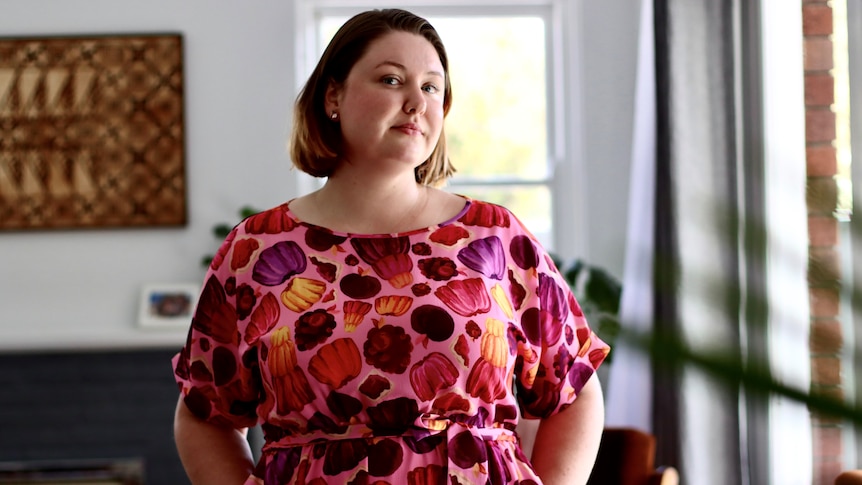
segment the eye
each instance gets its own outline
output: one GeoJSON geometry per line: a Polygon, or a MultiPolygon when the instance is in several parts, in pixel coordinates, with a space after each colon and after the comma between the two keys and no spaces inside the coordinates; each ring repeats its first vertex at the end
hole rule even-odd
{"type": "Polygon", "coordinates": [[[381,79],[382,83],[390,85],[395,85],[399,84],[399,79],[393,76],[386,76],[381,79]]]}
{"type": "Polygon", "coordinates": [[[432,84],[426,84],[422,89],[427,92],[433,94],[438,93],[439,89],[436,85],[432,84]]]}

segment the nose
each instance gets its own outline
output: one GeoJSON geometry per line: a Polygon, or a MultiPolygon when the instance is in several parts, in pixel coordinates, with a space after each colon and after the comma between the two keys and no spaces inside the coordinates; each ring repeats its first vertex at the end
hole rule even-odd
{"type": "Polygon", "coordinates": [[[421,115],[425,113],[427,106],[427,102],[425,98],[424,91],[422,91],[421,87],[410,89],[410,92],[404,104],[403,109],[406,114],[417,114],[421,115]]]}

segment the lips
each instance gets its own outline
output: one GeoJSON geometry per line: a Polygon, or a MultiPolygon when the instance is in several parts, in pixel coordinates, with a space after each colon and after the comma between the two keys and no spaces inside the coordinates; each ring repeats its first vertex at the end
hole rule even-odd
{"type": "Polygon", "coordinates": [[[402,132],[409,135],[424,135],[421,129],[418,124],[412,123],[406,123],[399,125],[393,127],[393,128],[402,132]]]}

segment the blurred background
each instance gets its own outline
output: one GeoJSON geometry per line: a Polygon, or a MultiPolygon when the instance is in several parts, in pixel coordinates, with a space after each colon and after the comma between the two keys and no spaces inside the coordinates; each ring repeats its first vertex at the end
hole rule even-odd
{"type": "MultiPolygon", "coordinates": [[[[328,39],[346,18],[368,8],[398,6],[427,17],[438,30],[450,54],[454,101],[446,129],[458,173],[447,189],[500,203],[513,210],[567,269],[575,260],[587,263],[623,288],[615,309],[614,358],[603,370],[608,426],[644,429],[657,438],[656,462],[679,469],[682,484],[830,484],[841,471],[859,467],[856,348],[854,280],[862,276],[851,258],[860,240],[854,219],[854,180],[862,176],[851,164],[853,140],[862,132],[851,115],[857,103],[862,9],[854,0],[606,0],[598,3],[569,0],[335,0],[251,1],[0,0],[0,362],[0,472],[74,468],[124,476],[127,483],[184,483],[170,433],[176,394],[169,359],[184,343],[189,315],[152,315],[147,308],[164,296],[193,299],[205,272],[200,260],[218,247],[213,227],[239,222],[241,207],[271,208],[314,188],[321,182],[292,171],[285,147],[294,99],[328,39]],[[146,37],[128,50],[101,50],[99,41],[146,37]],[[90,38],[58,54],[50,40],[90,38]],[[152,39],[180,39],[177,51],[152,39]]],[[[572,281],[579,296],[585,282],[572,281]]]]}

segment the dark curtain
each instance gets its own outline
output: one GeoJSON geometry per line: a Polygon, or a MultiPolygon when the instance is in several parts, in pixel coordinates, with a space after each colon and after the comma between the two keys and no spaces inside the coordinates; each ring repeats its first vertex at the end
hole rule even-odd
{"type": "MultiPolygon", "coordinates": [[[[677,467],[683,485],[758,485],[770,483],[770,450],[780,446],[770,443],[770,403],[764,394],[744,389],[728,369],[764,369],[770,356],[767,322],[773,318],[768,309],[767,238],[765,211],[767,202],[765,170],[765,156],[764,65],[760,56],[763,39],[760,1],[726,0],[643,0],[630,184],[628,234],[621,318],[624,338],[617,342],[608,384],[607,409],[608,425],[637,427],[651,431],[657,438],[656,465],[677,467]]],[[[790,189],[794,204],[802,200],[790,189]]],[[[796,274],[786,268],[775,274],[796,274]]]]}
{"type": "Polygon", "coordinates": [[[752,329],[745,322],[762,310],[741,294],[762,288],[762,239],[757,238],[757,218],[762,212],[762,166],[758,164],[757,132],[757,95],[752,78],[758,59],[750,58],[749,44],[756,40],[756,3],[730,0],[654,0],[656,108],[655,217],[653,280],[654,288],[653,430],[658,439],[657,463],[677,466],[685,484],[725,484],[750,483],[753,475],[765,480],[765,465],[757,470],[749,469],[747,446],[767,446],[749,426],[749,419],[765,410],[765,405],[742,393],[737,385],[717,379],[711,370],[681,359],[677,344],[695,354],[716,355],[737,362],[747,353],[764,350],[763,329],[752,329]]]}

